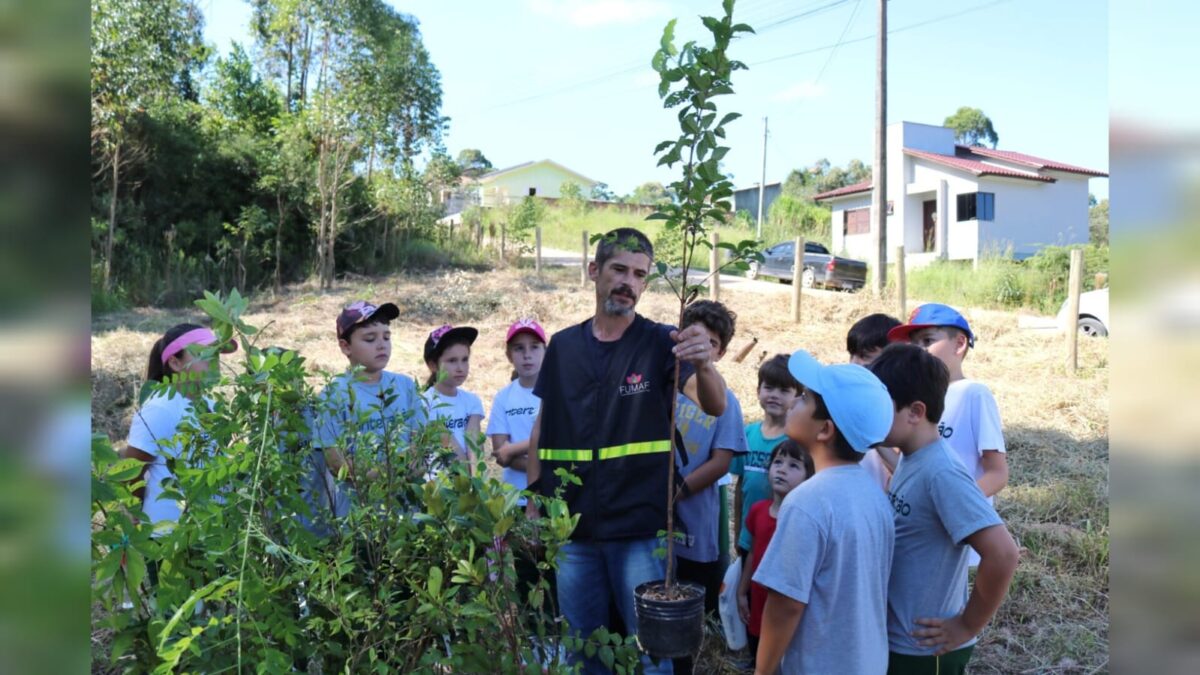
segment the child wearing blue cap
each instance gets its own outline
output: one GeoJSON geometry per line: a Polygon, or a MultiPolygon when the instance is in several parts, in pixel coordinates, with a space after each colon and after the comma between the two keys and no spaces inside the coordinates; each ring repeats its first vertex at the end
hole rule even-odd
{"type": "Polygon", "coordinates": [[[1018,563],[1018,548],[999,517],[953,454],[937,427],[948,385],[948,371],[941,361],[915,345],[892,344],[871,364],[871,370],[885,384],[894,402],[894,422],[885,442],[899,448],[903,456],[889,487],[895,522],[895,546],[888,595],[889,675],[957,675],[965,672],[978,636],[1002,603],[1018,563]],[[964,592],[968,578],[968,559],[972,546],[982,557],[970,599],[964,592]]]}
{"type": "MultiPolygon", "coordinates": [[[[942,361],[948,369],[950,382],[945,399],[945,408],[938,425],[939,432],[991,503],[993,496],[1007,485],[1009,473],[999,411],[992,392],[985,384],[964,377],[963,363],[969,350],[975,346],[975,337],[966,319],[955,309],[944,304],[928,303],[914,309],[907,323],[889,330],[888,338],[891,342],[908,342],[924,349],[942,361]]],[[[979,565],[979,556],[971,551],[970,562],[972,567],[979,565]]]]}
{"type": "Polygon", "coordinates": [[[883,673],[888,663],[886,603],[894,540],[893,509],[876,483],[859,464],[864,454],[887,437],[893,418],[892,400],[883,384],[868,370],[856,364],[822,365],[806,352],[798,351],[790,357],[787,367],[802,387],[786,416],[786,434],[810,452],[816,474],[788,494],[779,510],[776,531],[752,580],[767,589],[755,673],[775,673],[782,666],[783,673],[883,673]]]}

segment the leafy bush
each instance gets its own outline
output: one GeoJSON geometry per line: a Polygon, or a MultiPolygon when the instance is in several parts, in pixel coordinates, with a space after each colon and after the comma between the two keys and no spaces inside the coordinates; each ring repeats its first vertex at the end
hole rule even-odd
{"type": "MultiPolygon", "coordinates": [[[[925,300],[944,302],[953,305],[1004,308],[1028,308],[1047,314],[1056,314],[1067,294],[1070,251],[1072,247],[1047,247],[1024,261],[1016,261],[1008,256],[991,256],[982,258],[976,266],[968,261],[941,261],[908,272],[908,295],[925,300]]],[[[1095,286],[1094,273],[1109,271],[1108,246],[1082,246],[1085,253],[1083,291],[1092,290],[1095,286]]]]}
{"type": "Polygon", "coordinates": [[[526,555],[545,573],[577,522],[560,499],[544,500],[547,516],[535,534],[517,506],[518,493],[479,470],[472,476],[459,461],[431,480],[423,479],[431,463],[443,456],[439,428],[415,426],[409,443],[399,425],[372,433],[348,424],[358,441],[355,465],[340,477],[358,488],[352,511],[323,539],[304,527],[298,516],[312,516],[299,488],[310,469],[309,418],[318,412],[302,358],[293,352],[260,349],[253,344],[258,330],[239,319],[248,303],[234,292],[227,300],[210,294],[197,304],[212,317],[215,331],[241,345],[242,362],[209,393],[210,406],[176,435],[185,453],[173,463],[177,480],[165,492],[184,503],[182,514],[173,529],[153,531],[132,491],[143,465],[136,459],[120,459],[103,436],[94,436],[92,452],[92,594],[112,635],[109,657],[128,672],[216,672],[252,666],[259,672],[567,672],[562,649],[604,653],[618,672],[632,672],[638,654],[633,640],[599,631],[585,640],[570,636],[551,611],[544,579],[528,588],[517,586],[514,557],[526,555]],[[156,569],[157,583],[147,581],[156,569]]]}

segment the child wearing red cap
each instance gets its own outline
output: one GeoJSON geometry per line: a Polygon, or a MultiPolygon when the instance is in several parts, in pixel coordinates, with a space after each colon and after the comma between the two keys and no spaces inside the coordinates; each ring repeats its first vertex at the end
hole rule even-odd
{"type": "MultiPolygon", "coordinates": [[[[506,337],[506,357],[514,369],[515,378],[494,397],[487,433],[492,442],[492,456],[503,469],[503,480],[518,490],[526,490],[527,482],[525,467],[532,427],[541,407],[541,401],[533,392],[545,353],[546,337],[544,330],[534,319],[524,318],[515,322],[509,327],[506,337]]],[[[526,500],[521,497],[520,504],[524,505],[526,500]]]]}

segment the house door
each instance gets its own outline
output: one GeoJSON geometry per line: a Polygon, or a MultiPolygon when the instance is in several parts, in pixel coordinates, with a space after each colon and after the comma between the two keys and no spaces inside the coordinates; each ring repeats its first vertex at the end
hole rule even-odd
{"type": "Polygon", "coordinates": [[[923,252],[932,252],[935,250],[936,238],[936,200],[923,201],[923,226],[922,230],[923,236],[923,252]]]}

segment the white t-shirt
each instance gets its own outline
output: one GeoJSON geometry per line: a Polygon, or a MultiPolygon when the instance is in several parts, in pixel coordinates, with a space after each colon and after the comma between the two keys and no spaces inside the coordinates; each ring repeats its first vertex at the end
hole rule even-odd
{"type": "Polygon", "coordinates": [[[154,456],[154,461],[150,463],[145,476],[145,496],[143,509],[152,524],[177,521],[181,513],[180,505],[174,499],[160,499],[165,479],[174,477],[167,465],[166,458],[178,458],[182,453],[182,445],[174,440],[178,428],[185,419],[195,417],[190,399],[176,392],[168,394],[158,393],[151,396],[134,415],[127,440],[128,445],[154,456]]]}
{"type": "Polygon", "coordinates": [[[467,422],[471,416],[485,416],[481,399],[476,395],[463,389],[458,389],[455,396],[447,396],[441,393],[435,387],[431,387],[422,394],[427,410],[426,420],[440,420],[451,435],[463,449],[468,449],[465,437],[467,422]]]}
{"type": "MultiPolygon", "coordinates": [[[[514,380],[497,393],[492,404],[492,413],[485,432],[490,436],[494,434],[508,434],[510,443],[519,443],[529,440],[534,423],[541,406],[541,400],[533,392],[532,388],[527,389],[521,386],[519,380],[514,380]]],[[[527,487],[527,475],[525,471],[505,466],[503,470],[503,480],[520,491],[527,487]]]]}
{"type": "MultiPolygon", "coordinates": [[[[998,407],[992,394],[985,384],[967,378],[950,383],[945,399],[945,407],[938,429],[941,436],[953,451],[952,455],[962,463],[971,477],[977,481],[983,474],[981,459],[984,450],[1006,451],[998,407]]],[[[973,567],[978,565],[980,556],[972,549],[969,564],[973,567]]],[[[988,504],[994,503],[993,497],[987,497],[988,504]]]]}

